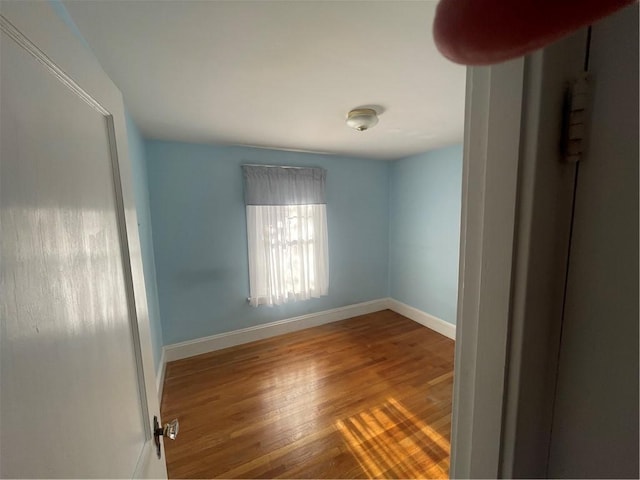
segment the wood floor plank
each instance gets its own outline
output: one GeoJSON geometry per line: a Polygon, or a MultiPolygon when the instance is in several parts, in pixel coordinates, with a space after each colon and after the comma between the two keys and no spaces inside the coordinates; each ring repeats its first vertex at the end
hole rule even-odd
{"type": "Polygon", "coordinates": [[[447,478],[449,465],[454,342],[396,313],[383,311],[169,363],[166,370],[162,408],[163,419],[180,418],[180,433],[176,441],[164,441],[169,478],[447,478]]]}

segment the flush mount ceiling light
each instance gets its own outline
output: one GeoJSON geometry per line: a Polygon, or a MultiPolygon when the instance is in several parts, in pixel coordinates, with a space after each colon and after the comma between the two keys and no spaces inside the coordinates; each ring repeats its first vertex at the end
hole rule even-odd
{"type": "Polygon", "coordinates": [[[378,122],[377,112],[375,110],[366,108],[362,108],[360,109],[355,109],[350,111],[347,115],[346,121],[347,125],[359,131],[364,131],[375,126],[378,122]]]}

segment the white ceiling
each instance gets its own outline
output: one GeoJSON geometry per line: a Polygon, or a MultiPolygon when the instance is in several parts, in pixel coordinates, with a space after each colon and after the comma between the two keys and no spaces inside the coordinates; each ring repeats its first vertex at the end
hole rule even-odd
{"type": "Polygon", "coordinates": [[[465,68],[447,61],[437,52],[431,34],[436,1],[181,1],[65,0],[64,5],[108,74],[123,92],[127,107],[146,138],[203,143],[233,144],[330,153],[379,159],[394,159],[463,141],[465,68]],[[347,127],[344,121],[347,111],[358,106],[374,106],[381,112],[379,124],[367,132],[358,132],[347,127]]]}

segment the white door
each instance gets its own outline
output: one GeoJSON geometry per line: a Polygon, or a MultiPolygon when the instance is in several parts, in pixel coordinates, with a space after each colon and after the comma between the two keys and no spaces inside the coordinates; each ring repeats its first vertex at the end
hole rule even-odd
{"type": "Polygon", "coordinates": [[[587,153],[579,165],[568,275],[548,473],[551,478],[638,478],[639,425],[638,406],[638,342],[639,326],[638,293],[638,254],[639,98],[638,94],[639,70],[638,5],[635,4],[592,26],[588,68],[592,81],[591,125],[587,153]]]}
{"type": "Polygon", "coordinates": [[[0,112],[1,332],[1,395],[0,476],[5,477],[98,477],[167,476],[163,461],[156,457],[150,419],[159,413],[152,380],[153,370],[149,349],[144,290],[140,291],[141,268],[136,249],[135,213],[130,204],[129,167],[123,128],[122,98],[87,54],[68,56],[79,45],[45,1],[16,5],[3,2],[0,50],[0,112]],[[75,77],[82,77],[84,84],[75,83],[75,77]]]}

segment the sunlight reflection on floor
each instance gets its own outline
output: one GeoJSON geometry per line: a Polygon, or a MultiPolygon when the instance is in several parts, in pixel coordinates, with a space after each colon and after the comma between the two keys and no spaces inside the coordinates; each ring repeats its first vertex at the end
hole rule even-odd
{"type": "Polygon", "coordinates": [[[319,403],[317,383],[320,379],[315,361],[311,360],[293,365],[275,369],[268,378],[261,378],[259,389],[266,392],[279,389],[286,389],[286,395],[261,395],[260,400],[263,410],[277,412],[281,428],[295,430],[300,425],[306,422],[308,418],[308,412],[299,405],[314,405],[319,403]]]}
{"type": "Polygon", "coordinates": [[[370,478],[383,478],[393,476],[399,476],[405,478],[448,478],[450,442],[435,429],[441,426],[446,426],[450,420],[448,415],[437,420],[433,427],[418,418],[394,398],[389,398],[382,405],[375,407],[343,420],[338,420],[335,425],[343,437],[351,453],[357,460],[363,472],[370,478]]]}

